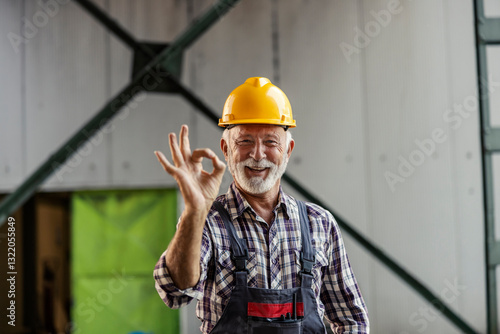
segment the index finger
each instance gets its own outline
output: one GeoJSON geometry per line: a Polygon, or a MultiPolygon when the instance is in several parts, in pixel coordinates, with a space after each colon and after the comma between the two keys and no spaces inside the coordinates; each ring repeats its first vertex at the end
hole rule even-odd
{"type": "Polygon", "coordinates": [[[182,154],[184,158],[184,160],[188,160],[191,155],[190,142],[189,143],[188,130],[188,126],[186,125],[182,125],[179,136],[180,138],[180,149],[182,154]]]}
{"type": "Polygon", "coordinates": [[[201,163],[203,159],[203,158],[214,159],[212,158],[216,155],[215,154],[211,149],[207,148],[202,148],[204,149],[195,149],[193,152],[191,159],[194,163],[201,163]]]}

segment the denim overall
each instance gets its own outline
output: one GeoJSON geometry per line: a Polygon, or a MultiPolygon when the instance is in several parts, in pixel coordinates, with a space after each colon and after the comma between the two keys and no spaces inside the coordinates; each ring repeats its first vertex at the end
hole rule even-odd
{"type": "Polygon", "coordinates": [[[315,257],[310,238],[309,221],[305,204],[297,200],[299,211],[302,244],[301,261],[302,269],[300,273],[302,286],[289,289],[269,289],[248,287],[246,263],[248,259],[248,251],[246,241],[237,237],[236,231],[228,213],[220,202],[215,201],[213,207],[220,213],[230,240],[232,257],[235,263],[235,284],[229,301],[225,308],[221,317],[211,332],[213,334],[229,333],[256,334],[271,334],[326,333],[325,326],[319,316],[317,303],[312,288],[312,268],[315,262],[315,257]]]}

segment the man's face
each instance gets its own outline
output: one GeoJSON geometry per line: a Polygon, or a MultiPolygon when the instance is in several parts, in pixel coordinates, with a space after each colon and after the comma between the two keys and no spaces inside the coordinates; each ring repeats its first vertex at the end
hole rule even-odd
{"type": "Polygon", "coordinates": [[[279,181],[285,170],[294,144],[293,139],[287,147],[286,142],[286,132],[282,127],[271,125],[239,125],[229,130],[229,136],[226,137],[228,143],[223,139],[221,142],[221,147],[228,163],[228,166],[237,186],[250,194],[257,195],[263,194],[269,191],[274,187],[279,187],[279,181]]]}

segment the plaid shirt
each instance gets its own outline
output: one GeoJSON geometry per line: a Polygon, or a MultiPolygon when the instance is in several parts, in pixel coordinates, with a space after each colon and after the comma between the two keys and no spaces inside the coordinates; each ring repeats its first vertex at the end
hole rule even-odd
{"type": "MultiPolygon", "coordinates": [[[[269,289],[288,289],[300,286],[300,262],[301,240],[298,208],[295,200],[280,189],[278,203],[274,210],[275,220],[270,226],[259,216],[255,212],[241,195],[233,183],[226,194],[220,196],[216,199],[223,203],[235,226],[238,236],[247,240],[249,255],[247,263],[248,274],[248,286],[269,289]]],[[[369,324],[366,307],[350,265],[338,226],[331,213],[314,204],[307,203],[312,245],[316,252],[316,263],[313,269],[313,289],[317,301],[320,318],[326,317],[335,333],[369,333],[369,324]]],[[[233,285],[233,272],[235,268],[231,259],[229,239],[221,218],[216,210],[211,210],[208,214],[204,230],[201,249],[201,274],[199,282],[192,288],[181,290],[176,288],[168,272],[165,262],[165,252],[160,258],[154,270],[155,286],[160,296],[168,307],[177,308],[186,305],[194,299],[198,299],[197,316],[202,322],[201,329],[202,333],[209,333],[222,315],[224,307],[228,303],[233,285]]]]}

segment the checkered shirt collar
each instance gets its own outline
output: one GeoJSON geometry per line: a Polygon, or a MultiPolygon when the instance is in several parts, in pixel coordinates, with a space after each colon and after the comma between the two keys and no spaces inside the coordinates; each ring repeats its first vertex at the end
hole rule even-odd
{"type": "MultiPolygon", "coordinates": [[[[236,186],[234,181],[230,186],[226,194],[226,208],[228,211],[232,220],[242,216],[245,210],[249,210],[255,214],[253,209],[248,202],[243,196],[236,186]]],[[[279,188],[278,198],[278,202],[274,210],[277,212],[281,206],[286,219],[288,219],[291,215],[288,210],[298,210],[297,206],[294,200],[288,195],[283,192],[281,184],[279,188]]]]}

